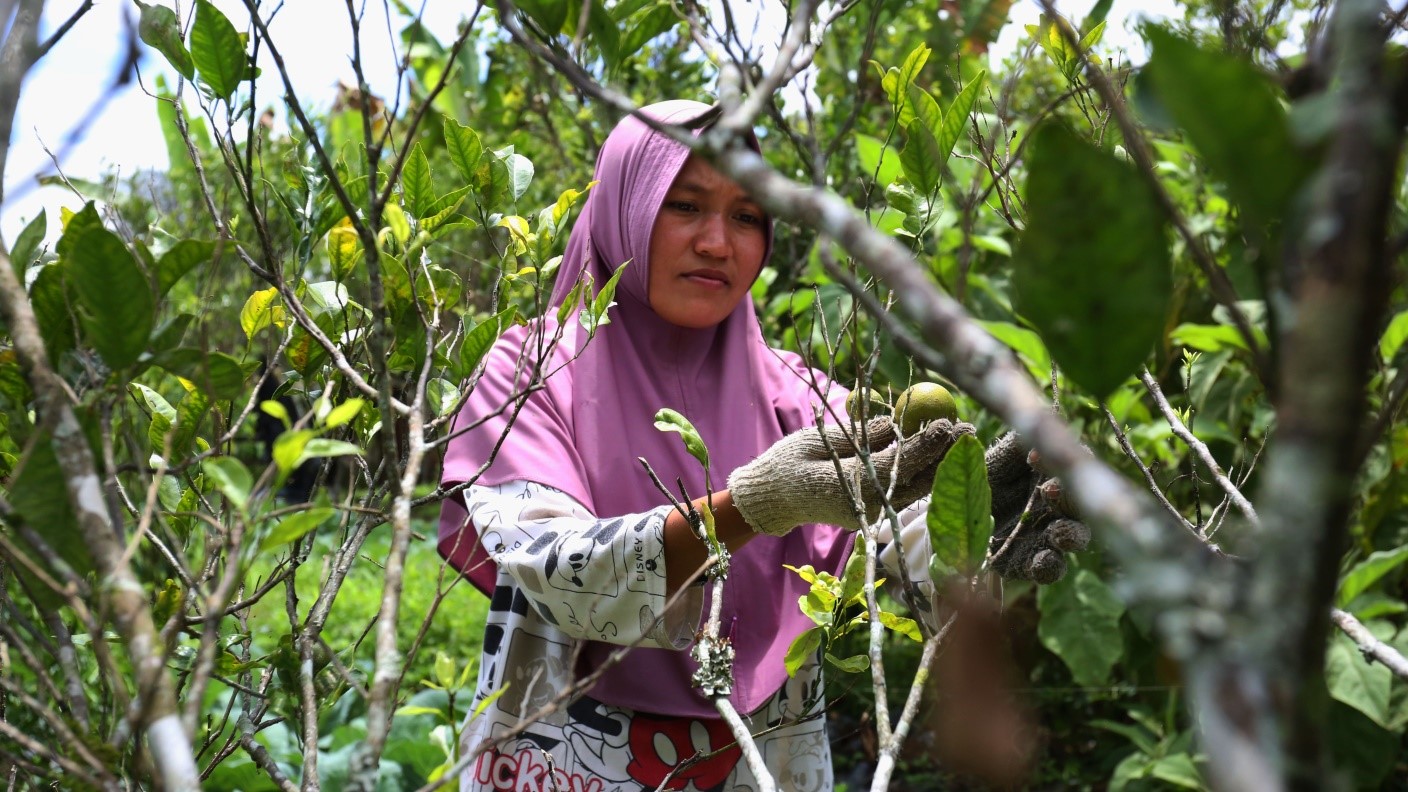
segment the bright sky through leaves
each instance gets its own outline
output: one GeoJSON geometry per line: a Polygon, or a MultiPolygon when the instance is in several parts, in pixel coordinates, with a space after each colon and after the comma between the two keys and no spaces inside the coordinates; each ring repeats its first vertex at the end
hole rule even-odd
{"type": "MultiPolygon", "coordinates": [[[[134,25],[138,8],[129,2],[98,3],[30,75],[22,93],[5,181],[6,200],[0,215],[0,230],[9,244],[41,208],[57,219],[60,206],[79,207],[83,203],[67,189],[54,186],[32,189],[23,185],[39,175],[55,172],[45,148],[61,157],[65,175],[91,180],[112,169],[124,175],[167,166],[166,150],[151,99],[140,84],[128,84],[109,94],[108,86],[124,52],[123,16],[131,15],[134,25]],[[82,137],[70,145],[65,140],[80,122],[105,97],[107,102],[82,137]]],[[[355,81],[349,59],[351,36],[343,3],[332,0],[302,0],[285,4],[270,26],[304,104],[322,110],[331,104],[340,81],[355,81]]],[[[367,3],[361,46],[367,80],[376,95],[392,96],[395,86],[393,46],[381,3],[367,3]]],[[[1124,28],[1138,16],[1162,17],[1174,8],[1168,0],[1149,2],[1115,0],[1103,44],[1110,49],[1125,49],[1132,40],[1124,28]]],[[[1017,3],[992,53],[995,63],[1012,52],[1024,36],[1024,25],[1036,22],[1040,7],[1032,0],[1017,3]]],[[[470,4],[432,0],[424,5],[426,27],[447,43],[470,4]]],[[[141,44],[141,82],[150,91],[159,72],[174,86],[176,74],[155,52],[141,44]]],[[[282,92],[272,60],[264,53],[257,105],[261,110],[276,104],[282,92]]],[[[46,5],[43,36],[47,36],[80,5],[80,0],[57,0],[46,5]]],[[[780,5],[774,3],[756,26],[758,40],[775,40],[782,21],[780,5]]],[[[239,0],[212,0],[242,32],[248,19],[239,0]]],[[[1084,16],[1094,0],[1081,0],[1057,5],[1076,20],[1084,16]]],[[[49,245],[57,237],[58,223],[50,223],[49,245]]],[[[276,110],[277,124],[284,124],[284,112],[276,110]]],[[[755,29],[738,14],[745,31],[755,29]]],[[[397,20],[390,28],[399,31],[405,21],[397,20]]],[[[755,6],[735,1],[735,9],[755,6]]],[[[1143,51],[1133,55],[1143,61],[1143,51]]]]}

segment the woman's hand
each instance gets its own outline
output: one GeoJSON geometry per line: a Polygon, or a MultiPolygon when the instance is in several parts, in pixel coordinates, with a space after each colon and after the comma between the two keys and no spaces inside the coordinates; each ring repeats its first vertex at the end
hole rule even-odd
{"type": "Polygon", "coordinates": [[[994,532],[990,546],[995,555],[992,566],[1003,578],[1030,580],[1039,584],[1049,584],[1060,580],[1067,571],[1064,552],[1084,550],[1091,536],[1088,527],[1080,521],[1074,506],[1063,495],[1059,481],[1045,476],[1033,463],[1035,452],[1030,453],[1020,443],[1015,433],[1009,432],[992,445],[985,455],[993,501],[994,532]]]}
{"type": "Polygon", "coordinates": [[[960,435],[974,433],[972,425],[939,419],[912,436],[897,440],[895,427],[888,417],[872,419],[862,430],[839,426],[809,427],[782,438],[754,461],[735,470],[727,483],[735,506],[749,525],[760,532],[781,537],[800,524],[825,523],[856,530],[861,526],[851,499],[856,496],[863,504],[867,523],[879,518],[883,496],[894,478],[894,490],[889,502],[898,510],[930,492],[937,465],[960,435]],[[862,445],[878,450],[869,455],[877,477],[868,476],[858,448],[862,445]]]}

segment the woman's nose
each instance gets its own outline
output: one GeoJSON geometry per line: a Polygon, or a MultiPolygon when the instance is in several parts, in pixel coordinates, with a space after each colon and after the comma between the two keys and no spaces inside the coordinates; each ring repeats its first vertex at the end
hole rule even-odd
{"type": "Polygon", "coordinates": [[[728,252],[730,243],[728,237],[727,219],[723,213],[717,212],[706,212],[701,215],[700,225],[695,236],[695,249],[699,254],[715,257],[724,257],[728,252]]]}

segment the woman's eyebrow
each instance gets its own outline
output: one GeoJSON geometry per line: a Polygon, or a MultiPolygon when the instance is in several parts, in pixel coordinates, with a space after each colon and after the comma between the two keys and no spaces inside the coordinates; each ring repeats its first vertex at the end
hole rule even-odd
{"type": "MultiPolygon", "coordinates": [[[[684,180],[672,184],[666,194],[688,193],[693,195],[708,194],[714,191],[713,187],[691,180],[684,180]]],[[[733,201],[757,205],[757,201],[748,194],[744,193],[736,197],[733,201]]]]}
{"type": "Polygon", "coordinates": [[[690,180],[676,182],[672,184],[669,191],[674,192],[678,191],[682,192],[699,193],[704,193],[709,191],[707,187],[701,183],[690,180]]]}

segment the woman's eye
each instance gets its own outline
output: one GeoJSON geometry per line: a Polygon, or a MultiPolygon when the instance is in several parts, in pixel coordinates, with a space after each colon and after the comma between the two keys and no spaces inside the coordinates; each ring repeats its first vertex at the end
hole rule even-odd
{"type": "Polygon", "coordinates": [[[666,207],[676,211],[687,212],[691,212],[695,210],[695,206],[692,202],[680,200],[674,201],[666,201],[666,207]]]}
{"type": "Polygon", "coordinates": [[[741,222],[748,225],[760,225],[764,222],[763,218],[759,215],[748,212],[742,212],[736,215],[736,218],[741,222]]]}

